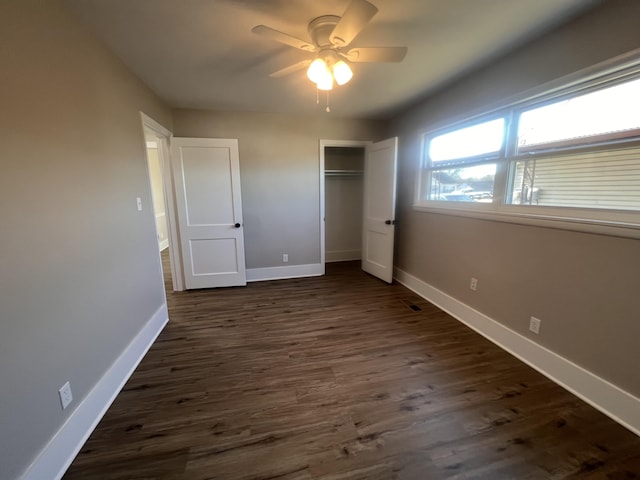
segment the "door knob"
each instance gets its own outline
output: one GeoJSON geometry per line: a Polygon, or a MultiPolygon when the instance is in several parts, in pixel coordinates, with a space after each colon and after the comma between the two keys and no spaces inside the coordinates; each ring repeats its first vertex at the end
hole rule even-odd
{"type": "Polygon", "coordinates": [[[236,228],[240,228],[241,226],[241,224],[239,223],[235,223],[234,227],[236,228]]]}

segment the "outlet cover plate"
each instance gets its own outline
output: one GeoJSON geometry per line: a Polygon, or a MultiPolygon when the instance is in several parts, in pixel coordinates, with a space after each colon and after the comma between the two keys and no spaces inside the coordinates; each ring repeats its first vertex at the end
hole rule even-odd
{"type": "Polygon", "coordinates": [[[68,405],[73,401],[73,397],[70,385],[68,381],[58,390],[61,405],[62,409],[66,409],[68,405]]]}
{"type": "Polygon", "coordinates": [[[537,318],[532,316],[530,319],[530,323],[529,328],[530,331],[536,334],[539,334],[539,332],[541,324],[541,320],[537,318]]]}

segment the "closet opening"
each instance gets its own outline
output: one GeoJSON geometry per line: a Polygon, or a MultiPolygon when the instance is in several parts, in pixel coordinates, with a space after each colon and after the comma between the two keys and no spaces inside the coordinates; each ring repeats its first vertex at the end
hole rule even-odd
{"type": "Polygon", "coordinates": [[[362,248],[364,177],[365,151],[365,144],[355,145],[327,145],[323,146],[324,168],[323,174],[324,192],[324,247],[323,264],[327,262],[360,261],[362,248]]]}

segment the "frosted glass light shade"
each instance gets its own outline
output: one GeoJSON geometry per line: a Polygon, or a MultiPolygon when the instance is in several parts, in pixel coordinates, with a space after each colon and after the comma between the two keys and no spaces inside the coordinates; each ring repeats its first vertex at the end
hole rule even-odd
{"type": "Polygon", "coordinates": [[[347,83],[352,77],[353,73],[349,66],[345,61],[339,60],[333,67],[333,75],[338,85],[343,85],[347,83]]]}
{"type": "Polygon", "coordinates": [[[333,86],[333,77],[330,71],[327,67],[317,82],[317,88],[320,90],[332,90],[333,86]]]}
{"type": "Polygon", "coordinates": [[[307,75],[310,80],[314,83],[318,84],[325,72],[328,68],[326,62],[321,58],[316,58],[310,65],[307,71],[307,75]]]}

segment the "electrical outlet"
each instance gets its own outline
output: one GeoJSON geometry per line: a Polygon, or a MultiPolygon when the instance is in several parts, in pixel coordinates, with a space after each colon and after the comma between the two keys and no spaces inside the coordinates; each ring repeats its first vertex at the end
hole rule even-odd
{"type": "Polygon", "coordinates": [[[141,197],[136,197],[137,210],[140,211],[142,211],[143,207],[142,206],[142,202],[141,197]]]}
{"type": "Polygon", "coordinates": [[[289,260],[288,254],[284,253],[282,256],[282,261],[285,263],[287,263],[289,260]]]}
{"type": "Polygon", "coordinates": [[[72,402],[73,398],[72,392],[71,390],[70,383],[67,381],[58,391],[62,409],[66,409],[68,405],[72,402]]]}
{"type": "Polygon", "coordinates": [[[478,281],[478,279],[472,277],[470,281],[470,289],[473,291],[477,291],[478,281]]]}
{"type": "Polygon", "coordinates": [[[534,333],[539,335],[539,332],[541,324],[541,320],[537,318],[532,316],[531,318],[530,316],[530,321],[529,330],[534,333]]]}

